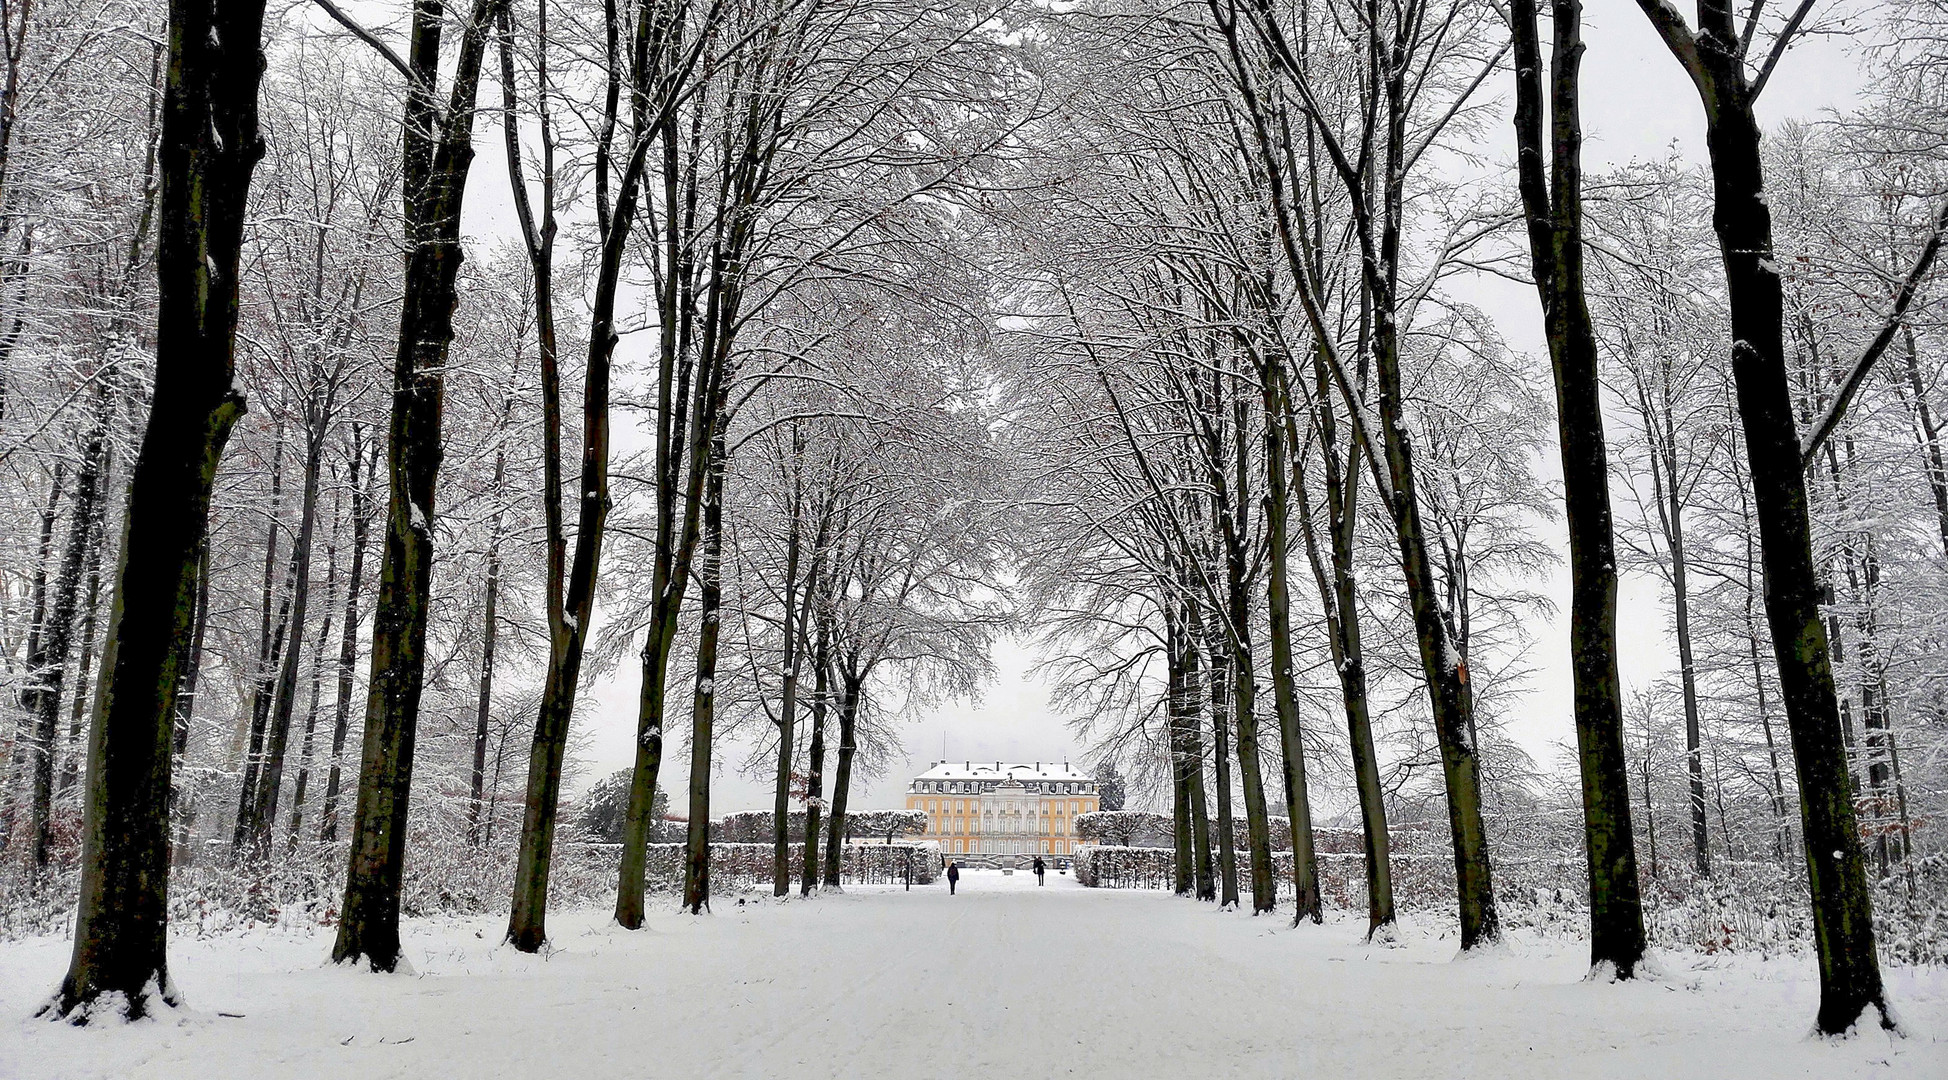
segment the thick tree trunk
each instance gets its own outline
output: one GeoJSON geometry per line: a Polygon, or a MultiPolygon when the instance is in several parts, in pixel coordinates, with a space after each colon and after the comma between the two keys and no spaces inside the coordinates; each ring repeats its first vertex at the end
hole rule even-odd
{"type": "MultiPolygon", "coordinates": [[[[1553,0],[1553,41],[1546,156],[1540,46],[1536,0],[1511,0],[1517,89],[1516,121],[1521,192],[1525,206],[1535,281],[1541,301],[1556,390],[1571,570],[1570,651],[1590,894],[1591,968],[1624,980],[1633,977],[1646,949],[1631,821],[1616,637],[1617,575],[1597,343],[1584,289],[1579,69],[1582,53],[1580,0],[1553,0]]],[[[1702,790],[1695,754],[1692,760],[1698,819],[1702,821],[1702,790]]]]}
{"type": "Polygon", "coordinates": [[[417,0],[414,11],[409,64],[417,77],[407,96],[404,166],[407,232],[412,242],[406,261],[388,446],[389,503],[371,650],[371,674],[348,876],[333,960],[340,963],[362,960],[378,971],[393,971],[399,959],[399,892],[404,873],[409,796],[423,681],[437,475],[443,453],[442,426],[444,379],[462,251],[459,232],[463,197],[471,159],[475,98],[487,34],[504,0],[475,0],[457,56],[450,100],[442,116],[432,92],[438,78],[443,9],[438,0],[417,0]]]}
{"type": "Polygon", "coordinates": [[[1883,1026],[1894,1023],[1886,1010],[1871,918],[1871,897],[1857,825],[1825,629],[1818,610],[1821,591],[1812,555],[1810,523],[1783,353],[1781,283],[1773,264],[1770,214],[1764,201],[1759,129],[1747,101],[1720,102],[1709,118],[1707,142],[1713,165],[1715,203],[1713,225],[1720,239],[1732,319],[1733,369],[1765,567],[1765,607],[1772,634],[1799,782],[1801,814],[1822,990],[1817,1022],[1822,1033],[1835,1034],[1849,1030],[1868,1007],[1875,1009],[1883,1026]]]}
{"type": "MultiPolygon", "coordinates": [[[[701,349],[702,365],[690,350],[689,332],[696,328],[693,311],[696,264],[677,213],[663,214],[662,256],[665,268],[656,299],[659,313],[658,401],[655,446],[657,513],[651,587],[653,601],[643,649],[635,759],[620,862],[616,922],[628,929],[642,925],[647,854],[654,795],[663,755],[670,660],[699,531],[707,449],[714,430],[712,348],[701,349]]],[[[667,131],[662,141],[663,206],[674,207],[685,199],[680,141],[667,131]]]]}
{"type": "Polygon", "coordinates": [[[1784,350],[1783,293],[1775,257],[1752,84],[1731,9],[1720,0],[1701,0],[1696,36],[1665,6],[1639,2],[1693,78],[1704,106],[1714,191],[1713,226],[1720,243],[1733,342],[1732,370],[1764,565],[1764,597],[1799,782],[1801,820],[1822,989],[1816,1027],[1827,1035],[1849,1031],[1870,1006],[1890,1028],[1874,939],[1862,844],[1858,831],[1826,629],[1819,608],[1822,591],[1813,557],[1806,488],[1784,350]]]}
{"type": "MultiPolygon", "coordinates": [[[[670,661],[693,558],[700,534],[709,448],[713,443],[717,420],[716,363],[709,363],[701,373],[677,357],[673,319],[666,318],[659,380],[658,483],[658,521],[651,590],[655,598],[643,651],[643,678],[639,701],[637,750],[621,855],[616,922],[627,928],[640,928],[643,918],[646,865],[654,793],[662,759],[670,661]],[[690,402],[687,428],[681,414],[685,400],[690,402]]],[[[665,294],[663,311],[675,311],[674,295],[665,294]]],[[[715,360],[714,352],[706,347],[704,355],[715,360]]]]}
{"type": "Polygon", "coordinates": [[[233,387],[238,273],[250,176],[264,149],[258,133],[256,95],[263,68],[261,3],[171,0],[160,142],[157,373],[150,415],[132,478],[89,750],[82,872],[71,965],[57,996],[43,1010],[83,1023],[99,998],[113,993],[117,1010],[132,1020],[177,1000],[166,965],[168,819],[174,703],[193,613],[198,549],[204,537],[216,467],[243,403],[233,387]]]}

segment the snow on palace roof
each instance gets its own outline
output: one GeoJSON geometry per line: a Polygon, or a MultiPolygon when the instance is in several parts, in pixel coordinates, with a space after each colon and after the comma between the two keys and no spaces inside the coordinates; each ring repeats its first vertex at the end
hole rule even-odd
{"type": "Polygon", "coordinates": [[[1068,762],[1031,762],[937,761],[926,771],[916,776],[914,780],[1017,780],[1094,781],[1094,776],[1073,770],[1068,762]]]}

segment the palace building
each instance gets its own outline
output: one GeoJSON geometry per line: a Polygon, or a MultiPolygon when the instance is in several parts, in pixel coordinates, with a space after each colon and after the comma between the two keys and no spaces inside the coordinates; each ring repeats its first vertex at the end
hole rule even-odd
{"type": "Polygon", "coordinates": [[[923,839],[939,841],[943,854],[1030,854],[1069,855],[1078,844],[1074,823],[1075,816],[1099,809],[1097,785],[1093,777],[1071,770],[1068,763],[962,763],[938,762],[909,783],[907,809],[927,812],[930,826],[923,839]]]}

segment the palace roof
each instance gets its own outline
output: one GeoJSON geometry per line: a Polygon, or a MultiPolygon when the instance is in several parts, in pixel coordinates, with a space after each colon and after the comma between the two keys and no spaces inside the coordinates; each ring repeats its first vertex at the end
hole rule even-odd
{"type": "Polygon", "coordinates": [[[1094,780],[1094,776],[1071,769],[1069,762],[1035,762],[937,761],[927,770],[912,779],[919,780],[974,780],[979,781],[1014,780],[1019,782],[1044,780],[1089,782],[1094,780]]]}

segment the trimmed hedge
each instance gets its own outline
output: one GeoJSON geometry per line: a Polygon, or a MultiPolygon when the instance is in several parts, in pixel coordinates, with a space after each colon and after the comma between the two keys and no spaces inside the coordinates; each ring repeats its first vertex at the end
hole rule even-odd
{"type": "MultiPolygon", "coordinates": [[[[910,866],[913,884],[930,884],[938,879],[944,864],[937,842],[883,844],[846,843],[841,864],[841,883],[893,884],[904,883],[910,866]]],[[[774,846],[770,843],[711,843],[710,885],[713,894],[769,889],[772,880],[774,846]]],[[[646,866],[647,889],[652,893],[682,891],[686,845],[678,843],[649,844],[646,866]]],[[[620,845],[589,845],[591,855],[614,867],[619,865],[620,845]]],[[[803,857],[803,844],[791,844],[789,866],[794,883],[799,880],[803,857]]]]}

